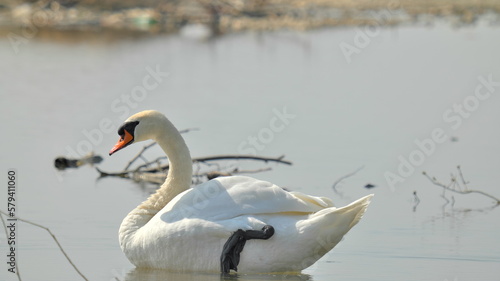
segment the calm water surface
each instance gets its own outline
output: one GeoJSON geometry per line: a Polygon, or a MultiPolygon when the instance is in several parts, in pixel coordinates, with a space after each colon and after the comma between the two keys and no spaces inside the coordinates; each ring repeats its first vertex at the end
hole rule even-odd
{"type": "MultiPolygon", "coordinates": [[[[295,190],[330,197],[340,206],[369,193],[376,195],[365,217],[334,250],[299,275],[238,275],[241,280],[498,280],[500,273],[500,209],[491,207],[492,201],[479,195],[453,195],[454,204],[446,204],[439,189],[420,174],[424,170],[446,182],[459,163],[471,187],[499,196],[500,138],[500,84],[481,88],[490,96],[480,100],[472,98],[482,78],[500,82],[500,29],[483,24],[455,30],[444,23],[433,27],[400,27],[382,30],[347,61],[339,46],[343,42],[353,45],[359,30],[354,28],[312,31],[305,33],[283,32],[261,34],[251,33],[232,35],[208,42],[197,42],[174,36],[106,41],[97,38],[59,42],[36,37],[20,47],[17,55],[6,38],[0,39],[0,87],[2,123],[1,172],[13,167],[18,171],[18,215],[49,227],[56,235],[76,265],[91,280],[220,280],[217,274],[187,274],[135,270],[122,253],[117,242],[118,226],[125,215],[155,189],[117,178],[98,179],[98,173],[90,166],[58,173],[52,166],[54,157],[92,150],[106,158],[99,168],[108,171],[119,171],[142,146],[133,146],[109,158],[107,153],[117,140],[116,127],[131,113],[152,108],[165,112],[179,128],[200,128],[184,136],[194,157],[254,150],[260,155],[275,156],[285,154],[294,166],[270,165],[274,170],[254,176],[295,190]],[[250,145],[247,138],[262,135],[278,112],[286,112],[290,117],[282,130],[264,138],[257,147],[250,145]],[[153,71],[161,72],[154,87],[133,99],[130,94],[153,71]],[[336,180],[363,166],[363,170],[341,182],[334,191],[331,187],[336,180]],[[406,168],[404,176],[397,170],[412,155],[415,165],[406,168]],[[402,177],[392,188],[386,178],[388,172],[402,177]],[[440,142],[430,141],[435,130],[441,133],[440,142]],[[427,154],[421,151],[417,143],[427,143],[427,154]],[[422,201],[414,207],[414,190],[422,201]],[[377,186],[369,191],[363,187],[369,183],[377,186]],[[470,109],[460,113],[459,106],[470,109]]],[[[19,269],[24,280],[80,280],[44,230],[20,222],[17,233],[19,269]]],[[[2,262],[0,280],[17,280],[2,262]]],[[[0,251],[4,257],[7,247],[4,235],[0,235],[0,251]]],[[[244,168],[261,168],[263,163],[239,163],[244,168]]],[[[0,207],[6,209],[6,189],[0,193],[0,207]]],[[[153,148],[147,155],[151,159],[162,152],[153,148]]]]}

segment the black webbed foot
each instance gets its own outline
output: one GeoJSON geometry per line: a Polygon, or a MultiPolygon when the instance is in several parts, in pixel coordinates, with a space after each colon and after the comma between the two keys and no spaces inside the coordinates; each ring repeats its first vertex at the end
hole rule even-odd
{"type": "Polygon", "coordinates": [[[232,269],[237,271],[237,267],[239,263],[240,258],[240,254],[244,247],[247,240],[256,239],[262,239],[266,240],[273,236],[274,232],[274,228],[270,225],[266,225],[260,230],[245,230],[239,229],[231,235],[227,241],[224,245],[221,255],[220,262],[221,260],[221,273],[228,273],[232,269]]]}

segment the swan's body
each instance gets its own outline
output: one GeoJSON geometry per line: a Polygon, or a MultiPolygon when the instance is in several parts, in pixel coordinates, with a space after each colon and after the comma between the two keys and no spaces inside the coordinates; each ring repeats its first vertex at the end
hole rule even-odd
{"type": "Polygon", "coordinates": [[[217,178],[190,189],[192,165],[188,149],[175,127],[161,114],[155,111],[144,111],[129,118],[119,132],[122,138],[111,154],[133,142],[152,138],[157,141],[169,157],[170,167],[166,181],[156,193],[128,214],[122,223],[119,232],[119,237],[121,248],[130,261],[138,267],[158,268],[179,271],[219,271],[221,252],[230,235],[238,229],[247,230],[261,229],[265,225],[274,226],[275,234],[267,240],[249,240],[242,252],[238,268],[240,272],[274,272],[299,271],[311,265],[336,245],[347,232],[360,220],[370,201],[372,194],[341,208],[336,208],[328,198],[310,196],[297,192],[288,192],[273,184],[248,177],[237,176],[217,178]]]}

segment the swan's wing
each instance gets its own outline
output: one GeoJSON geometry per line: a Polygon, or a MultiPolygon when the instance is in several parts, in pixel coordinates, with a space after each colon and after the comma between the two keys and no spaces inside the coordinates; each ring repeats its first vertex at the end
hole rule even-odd
{"type": "Polygon", "coordinates": [[[334,206],[329,198],[309,196],[299,192],[288,192],[277,186],[268,182],[242,176],[233,176],[217,178],[190,189],[180,194],[167,204],[161,212],[161,220],[172,223],[187,218],[195,218],[213,221],[217,221],[229,219],[244,215],[287,213],[308,214],[313,213],[325,208],[334,206]]]}

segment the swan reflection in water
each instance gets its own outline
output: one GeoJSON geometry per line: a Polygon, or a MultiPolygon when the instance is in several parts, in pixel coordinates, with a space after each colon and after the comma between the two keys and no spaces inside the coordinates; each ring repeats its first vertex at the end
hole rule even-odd
{"type": "Polygon", "coordinates": [[[154,269],[134,268],[128,272],[125,277],[118,280],[127,281],[201,281],[220,281],[224,280],[245,281],[279,280],[302,281],[307,281],[312,280],[310,275],[298,273],[268,274],[235,274],[223,275],[215,273],[187,273],[171,272],[159,269],[154,269]]]}

